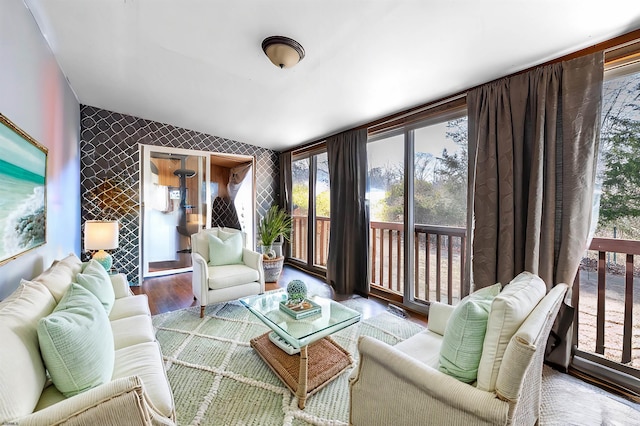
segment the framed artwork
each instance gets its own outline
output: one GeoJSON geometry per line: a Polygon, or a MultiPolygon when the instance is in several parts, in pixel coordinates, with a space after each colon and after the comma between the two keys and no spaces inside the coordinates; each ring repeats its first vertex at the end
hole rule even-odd
{"type": "Polygon", "coordinates": [[[0,265],[5,263],[38,246],[45,244],[46,240],[46,187],[47,149],[19,128],[0,113],[0,265]]]}

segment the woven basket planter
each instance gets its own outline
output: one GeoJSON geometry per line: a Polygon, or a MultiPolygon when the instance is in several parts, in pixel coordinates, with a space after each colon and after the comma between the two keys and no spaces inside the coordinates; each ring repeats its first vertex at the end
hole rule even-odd
{"type": "Polygon", "coordinates": [[[277,282],[282,270],[284,261],[284,256],[273,259],[263,259],[263,265],[265,280],[265,282],[277,282]]]}

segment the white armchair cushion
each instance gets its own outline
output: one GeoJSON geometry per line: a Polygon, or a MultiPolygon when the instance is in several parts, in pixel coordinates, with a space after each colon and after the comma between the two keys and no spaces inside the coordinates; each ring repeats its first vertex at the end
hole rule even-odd
{"type": "Polygon", "coordinates": [[[242,264],[235,264],[233,265],[227,265],[223,266],[209,267],[209,275],[208,284],[209,288],[213,290],[231,287],[235,286],[259,281],[259,271],[242,264]]]}
{"type": "Polygon", "coordinates": [[[454,306],[438,302],[432,302],[429,307],[428,318],[428,322],[427,326],[429,330],[442,336],[445,332],[446,326],[451,314],[455,308],[454,306]]]}
{"type": "Polygon", "coordinates": [[[243,251],[242,240],[242,236],[239,232],[233,233],[228,233],[220,230],[217,237],[210,234],[208,235],[209,247],[209,266],[220,266],[238,264],[242,263],[242,255],[243,251]]]}
{"type": "Polygon", "coordinates": [[[53,313],[38,322],[37,330],[41,353],[54,384],[67,398],[109,381],[113,372],[114,358],[114,343],[111,328],[105,311],[99,300],[88,290],[74,283],[65,294],[53,313]]]}
{"type": "Polygon", "coordinates": [[[497,283],[489,287],[483,288],[463,298],[455,308],[447,323],[440,351],[440,363],[439,370],[463,382],[468,383],[475,381],[478,373],[478,367],[482,353],[490,307],[493,300],[500,292],[501,284],[497,283]]]}
{"type": "Polygon", "coordinates": [[[394,348],[404,353],[414,359],[432,368],[437,369],[439,364],[440,350],[443,338],[443,336],[429,330],[425,330],[395,345],[394,348]]]}
{"type": "Polygon", "coordinates": [[[546,287],[542,279],[530,272],[523,272],[512,280],[493,301],[487,324],[487,328],[478,372],[477,385],[479,389],[491,392],[495,390],[496,381],[504,353],[509,342],[520,326],[538,303],[546,295],[546,287]]]}

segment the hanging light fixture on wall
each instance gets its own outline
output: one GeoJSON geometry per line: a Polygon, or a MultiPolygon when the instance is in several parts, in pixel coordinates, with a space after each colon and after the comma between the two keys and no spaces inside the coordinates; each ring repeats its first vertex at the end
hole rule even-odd
{"type": "Polygon", "coordinates": [[[290,38],[282,36],[272,36],[264,39],[262,43],[262,48],[265,53],[272,63],[282,69],[287,68],[291,68],[303,59],[305,55],[304,48],[296,41],[290,38]]]}

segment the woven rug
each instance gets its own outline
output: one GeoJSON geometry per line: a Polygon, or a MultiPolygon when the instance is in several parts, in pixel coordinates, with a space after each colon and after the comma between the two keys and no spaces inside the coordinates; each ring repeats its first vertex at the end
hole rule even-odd
{"type": "MultiPolygon", "coordinates": [[[[199,307],[185,309],[154,316],[153,321],[162,350],[175,401],[178,425],[346,425],[348,421],[348,377],[353,368],[348,369],[335,380],[307,399],[305,409],[298,409],[297,400],[249,345],[250,339],[270,330],[237,301],[206,307],[204,320],[199,318],[199,307]]],[[[422,327],[388,313],[384,312],[374,317],[362,321],[332,335],[333,339],[357,360],[357,340],[360,335],[368,335],[393,345],[421,331],[422,327]]],[[[362,302],[355,298],[342,303],[361,312],[362,302]]]]}
{"type": "MultiPolygon", "coordinates": [[[[346,425],[348,421],[348,377],[352,369],[348,369],[335,380],[308,399],[304,410],[298,410],[296,399],[248,344],[250,339],[269,330],[244,307],[237,302],[208,306],[204,320],[199,318],[199,308],[195,307],[154,316],[153,321],[165,360],[168,376],[174,394],[178,425],[296,425],[346,425]]],[[[571,376],[559,373],[546,366],[543,371],[543,386],[540,424],[546,425],[623,425],[640,424],[640,405],[608,393],[571,376]]],[[[357,359],[357,336],[368,335],[393,345],[421,331],[420,326],[385,312],[372,318],[362,321],[334,334],[332,338],[357,359]]],[[[362,302],[357,298],[342,302],[353,309],[362,311],[362,302]]]]}

